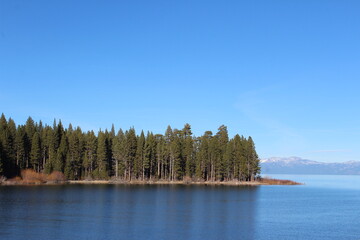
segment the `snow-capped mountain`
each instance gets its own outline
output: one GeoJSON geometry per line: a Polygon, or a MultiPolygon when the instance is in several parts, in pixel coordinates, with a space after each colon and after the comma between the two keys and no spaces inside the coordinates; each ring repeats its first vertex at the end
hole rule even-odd
{"type": "Polygon", "coordinates": [[[320,162],[304,159],[297,157],[279,158],[281,157],[274,157],[270,158],[265,158],[260,161],[261,165],[261,173],[264,174],[339,174],[356,175],[360,175],[360,161],[350,161],[346,162],[330,163],[320,162]]]}

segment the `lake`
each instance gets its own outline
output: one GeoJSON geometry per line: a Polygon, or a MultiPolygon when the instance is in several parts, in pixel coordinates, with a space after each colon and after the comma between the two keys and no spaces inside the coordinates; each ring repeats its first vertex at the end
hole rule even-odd
{"type": "Polygon", "coordinates": [[[100,239],[239,239],[360,239],[360,176],[288,175],[271,175],[275,177],[299,181],[306,184],[299,186],[224,186],[170,185],[70,185],[48,186],[0,186],[0,239],[100,239]]]}

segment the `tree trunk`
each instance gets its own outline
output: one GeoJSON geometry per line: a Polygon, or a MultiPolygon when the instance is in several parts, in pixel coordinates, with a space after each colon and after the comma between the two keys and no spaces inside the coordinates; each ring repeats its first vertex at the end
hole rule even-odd
{"type": "Polygon", "coordinates": [[[116,158],[116,174],[115,175],[117,179],[118,177],[118,160],[116,158]]]}
{"type": "Polygon", "coordinates": [[[170,156],[170,160],[169,173],[169,181],[171,181],[172,173],[172,159],[170,156]]]}
{"type": "Polygon", "coordinates": [[[159,180],[160,176],[160,162],[158,159],[158,163],[157,166],[158,164],[157,171],[157,176],[159,180]]]}
{"type": "Polygon", "coordinates": [[[142,169],[142,181],[144,181],[145,175],[145,169],[143,164],[142,169]]]}

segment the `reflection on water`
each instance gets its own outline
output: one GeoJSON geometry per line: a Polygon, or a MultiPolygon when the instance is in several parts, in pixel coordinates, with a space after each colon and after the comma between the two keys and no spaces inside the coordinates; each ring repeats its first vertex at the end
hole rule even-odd
{"type": "Polygon", "coordinates": [[[203,186],[160,186],[86,185],[71,185],[66,186],[34,186],[30,187],[18,186],[0,187],[0,239],[67,239],[75,237],[79,239],[216,239],[253,239],[256,228],[255,223],[259,187],[203,186]]]}
{"type": "Polygon", "coordinates": [[[122,185],[74,185],[52,186],[0,186],[0,239],[95,239],[234,239],[276,240],[281,239],[359,239],[360,233],[360,176],[326,176],[278,175],[273,177],[296,180],[306,184],[299,186],[260,186],[256,187],[222,186],[166,186],[146,185],[142,186],[122,185]]]}

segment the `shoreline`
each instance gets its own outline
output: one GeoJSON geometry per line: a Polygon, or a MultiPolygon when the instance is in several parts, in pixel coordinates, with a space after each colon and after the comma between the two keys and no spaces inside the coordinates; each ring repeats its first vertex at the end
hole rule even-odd
{"type": "Polygon", "coordinates": [[[283,180],[267,178],[262,178],[264,179],[253,181],[191,181],[166,181],[162,180],[158,181],[150,181],[135,180],[131,181],[111,180],[73,180],[61,181],[35,182],[13,181],[9,180],[0,182],[0,186],[31,186],[54,185],[73,185],[77,184],[90,185],[188,185],[221,186],[257,186],[268,185],[266,186],[275,185],[303,185],[303,183],[299,183],[294,181],[288,180],[283,180]]]}

